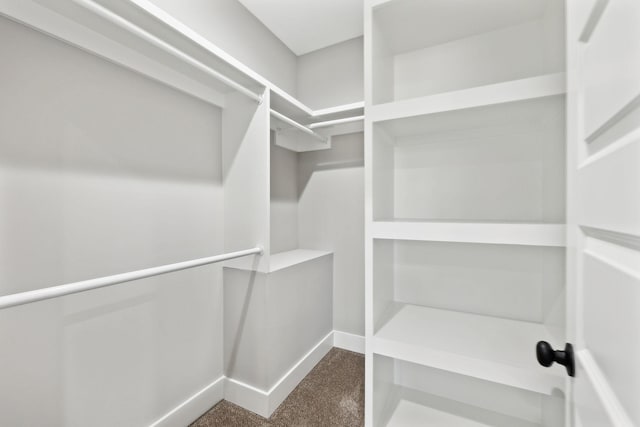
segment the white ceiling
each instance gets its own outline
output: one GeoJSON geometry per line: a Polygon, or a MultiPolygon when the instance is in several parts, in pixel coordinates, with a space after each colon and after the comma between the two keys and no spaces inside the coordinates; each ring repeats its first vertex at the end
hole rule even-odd
{"type": "Polygon", "coordinates": [[[328,46],[363,35],[363,0],[238,0],[297,55],[301,55],[328,46]]]}

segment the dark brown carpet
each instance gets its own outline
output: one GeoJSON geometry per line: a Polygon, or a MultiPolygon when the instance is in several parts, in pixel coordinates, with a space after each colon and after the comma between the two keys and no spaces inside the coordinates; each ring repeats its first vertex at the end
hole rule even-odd
{"type": "Polygon", "coordinates": [[[328,426],[355,427],[364,425],[364,359],[362,355],[344,350],[333,348],[303,380],[276,410],[270,418],[266,419],[226,401],[222,401],[193,423],[190,427],[228,427],[232,426],[251,427],[277,426],[282,427],[297,427],[328,426]]]}

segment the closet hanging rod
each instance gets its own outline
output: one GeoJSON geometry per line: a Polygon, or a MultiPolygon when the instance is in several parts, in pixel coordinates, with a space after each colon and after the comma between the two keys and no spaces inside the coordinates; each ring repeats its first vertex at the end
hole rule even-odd
{"type": "Polygon", "coordinates": [[[148,32],[92,0],[73,0],[78,4],[116,25],[134,34],[170,54],[188,63],[198,69],[213,77],[229,87],[256,101],[261,104],[263,99],[261,95],[255,93],[249,89],[217,71],[148,32]]]}
{"type": "Polygon", "coordinates": [[[341,124],[359,121],[364,120],[364,115],[358,116],[350,117],[339,119],[332,120],[313,123],[307,126],[311,129],[331,126],[341,124]]]}
{"type": "Polygon", "coordinates": [[[309,128],[301,124],[278,112],[272,109],[271,108],[270,112],[272,116],[300,130],[326,143],[328,140],[327,138],[315,132],[309,128]]]}
{"type": "Polygon", "coordinates": [[[40,289],[18,293],[0,297],[0,309],[16,306],[86,291],[159,275],[191,268],[251,255],[258,255],[263,253],[262,248],[257,247],[250,249],[176,263],[98,278],[40,289]]]}

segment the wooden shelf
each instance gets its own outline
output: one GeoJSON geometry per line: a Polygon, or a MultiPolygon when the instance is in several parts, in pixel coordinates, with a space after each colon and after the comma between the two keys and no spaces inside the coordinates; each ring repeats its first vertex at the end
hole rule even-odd
{"type": "Polygon", "coordinates": [[[378,122],[416,116],[421,116],[438,113],[493,105],[564,94],[566,92],[565,73],[552,74],[488,85],[450,92],[375,105],[371,106],[369,112],[372,122],[378,122]]]}
{"type": "Polygon", "coordinates": [[[506,223],[494,222],[454,222],[393,220],[391,221],[374,221],[371,226],[371,236],[376,239],[413,240],[422,241],[457,242],[476,243],[525,245],[542,246],[565,246],[565,225],[559,224],[524,223],[510,222],[506,223]]]}
{"type": "Polygon", "coordinates": [[[551,394],[554,389],[564,389],[563,367],[542,368],[536,361],[534,349],[538,340],[554,341],[547,329],[540,324],[424,307],[394,302],[384,317],[387,321],[383,323],[373,338],[373,353],[411,362],[544,394],[551,394]]]}

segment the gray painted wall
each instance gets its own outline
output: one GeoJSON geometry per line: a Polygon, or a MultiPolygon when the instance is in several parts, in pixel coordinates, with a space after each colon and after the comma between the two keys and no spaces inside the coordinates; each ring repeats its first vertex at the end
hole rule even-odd
{"type": "MultiPolygon", "coordinates": [[[[334,329],[364,336],[364,133],[334,136],[331,150],[302,153],[298,154],[299,222],[298,236],[300,247],[330,250],[334,251],[334,329]]],[[[363,38],[359,37],[298,57],[298,98],[312,108],[322,108],[363,101],[363,38]]]]}
{"type": "Polygon", "coordinates": [[[237,0],[150,0],[154,3],[240,61],[290,94],[296,96],[297,64],[297,56],[237,0]]]}
{"type": "Polygon", "coordinates": [[[298,195],[299,228],[298,235],[300,247],[334,251],[334,272],[333,307],[334,329],[364,336],[364,137],[363,132],[333,137],[332,149],[298,154],[298,195]]]}
{"type": "MultiPolygon", "coordinates": [[[[220,165],[220,110],[120,67],[0,17],[0,56],[4,65],[0,67],[0,277],[0,294],[7,294],[223,253],[222,183],[220,165]]],[[[0,384],[0,426],[148,425],[222,375],[222,292],[220,267],[207,266],[0,311],[0,364],[3,368],[0,384]]]]}
{"type": "Polygon", "coordinates": [[[292,250],[299,247],[298,230],[298,187],[297,183],[298,163],[298,153],[285,149],[274,144],[272,131],[272,138],[270,152],[271,156],[270,179],[270,221],[271,243],[271,253],[277,253],[292,250]]]}
{"type": "Polygon", "coordinates": [[[315,109],[323,108],[364,101],[364,75],[363,38],[359,37],[318,50],[298,57],[297,97],[304,103],[315,109]]]}

